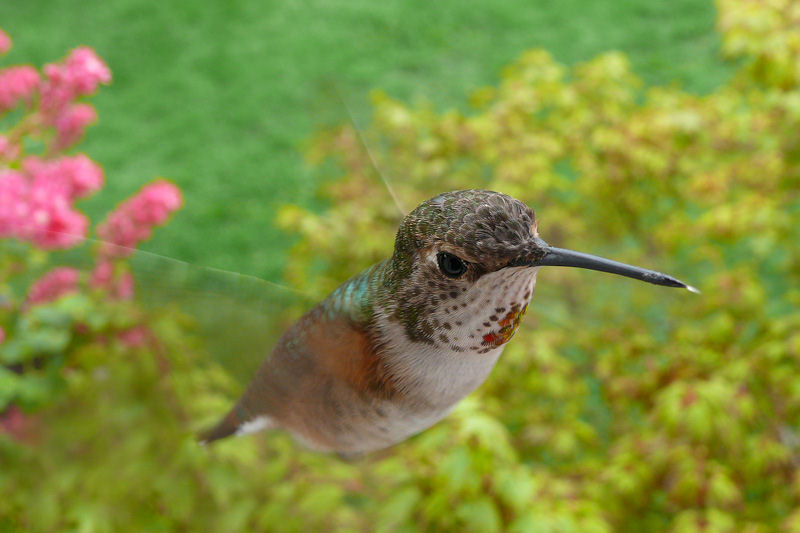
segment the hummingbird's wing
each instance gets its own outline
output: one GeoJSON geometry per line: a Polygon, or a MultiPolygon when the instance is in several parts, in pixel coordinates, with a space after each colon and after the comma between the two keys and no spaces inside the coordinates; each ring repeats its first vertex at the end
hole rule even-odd
{"type": "Polygon", "coordinates": [[[268,355],[279,336],[298,317],[313,304],[312,299],[301,292],[251,276],[192,264],[145,251],[120,247],[101,241],[86,239],[81,244],[67,251],[49,254],[48,261],[28,276],[32,279],[56,266],[68,266],[83,272],[85,281],[97,276],[98,260],[98,249],[103,248],[104,254],[123,258],[117,266],[128,271],[134,276],[132,298],[145,312],[170,313],[183,324],[192,336],[201,339],[201,348],[211,356],[244,387],[260,364],[268,355]]]}
{"type": "Polygon", "coordinates": [[[252,276],[195,265],[143,251],[136,251],[128,261],[135,280],[135,298],[144,308],[165,310],[177,309],[189,319],[191,332],[204,341],[205,349],[244,386],[250,380],[260,363],[267,358],[278,337],[298,316],[312,305],[310,298],[300,292],[252,276]]]}

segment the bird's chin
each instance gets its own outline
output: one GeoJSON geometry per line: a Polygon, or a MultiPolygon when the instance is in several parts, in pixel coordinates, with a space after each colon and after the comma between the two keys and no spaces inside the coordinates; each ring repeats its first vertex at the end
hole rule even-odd
{"type": "Polygon", "coordinates": [[[511,339],[520,323],[534,292],[537,272],[539,267],[519,266],[506,268],[482,276],[465,297],[468,304],[461,314],[464,320],[459,338],[469,339],[464,348],[479,353],[487,353],[503,345],[511,339]]]}

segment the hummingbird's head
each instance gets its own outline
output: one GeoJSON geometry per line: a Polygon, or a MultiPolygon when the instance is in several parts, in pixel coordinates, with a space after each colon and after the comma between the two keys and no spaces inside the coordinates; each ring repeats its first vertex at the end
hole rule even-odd
{"type": "Polygon", "coordinates": [[[487,351],[504,343],[511,338],[532,295],[538,269],[543,266],[572,266],[614,273],[662,285],[692,288],[670,276],[590,255],[552,247],[539,237],[534,211],[522,202],[502,193],[482,190],[465,190],[443,193],[424,202],[405,217],[398,231],[387,286],[395,316],[405,324],[407,332],[412,339],[447,344],[455,351],[470,349],[487,351]]]}
{"type": "Polygon", "coordinates": [[[394,304],[394,315],[404,324],[408,336],[414,340],[448,345],[454,351],[487,352],[503,344],[512,337],[532,296],[537,269],[533,263],[546,255],[537,234],[535,212],[522,202],[504,194],[481,190],[466,190],[443,193],[422,203],[405,217],[397,234],[391,265],[391,279],[388,285],[394,304]]]}
{"type": "Polygon", "coordinates": [[[427,263],[432,276],[466,285],[476,282],[483,275],[523,261],[530,263],[544,256],[546,252],[539,246],[543,243],[537,235],[535,212],[522,202],[504,194],[481,190],[464,190],[443,193],[422,203],[405,218],[397,234],[393,260],[398,263],[407,263],[408,267],[421,267],[427,263]]]}

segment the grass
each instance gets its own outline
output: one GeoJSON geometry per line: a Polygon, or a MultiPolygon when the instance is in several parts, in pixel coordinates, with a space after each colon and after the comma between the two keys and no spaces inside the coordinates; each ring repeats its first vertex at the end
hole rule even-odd
{"type": "Polygon", "coordinates": [[[731,68],[720,61],[713,6],[708,0],[562,0],[558,2],[403,1],[329,0],[196,2],[188,0],[114,0],[4,2],[0,9],[0,23],[16,43],[5,63],[31,62],[38,65],[61,57],[71,48],[83,43],[94,47],[113,69],[114,82],[94,99],[100,118],[81,148],[106,167],[108,185],[101,194],[85,203],[88,213],[98,216],[156,176],[167,176],[183,189],[187,205],[145,248],[185,260],[274,279],[278,278],[291,239],[271,225],[277,206],[288,202],[313,207],[316,177],[303,163],[301,145],[320,121],[320,106],[346,119],[338,104],[320,97],[319,86],[331,79],[340,85],[359,117],[367,117],[367,91],[378,87],[405,101],[430,100],[439,108],[459,106],[473,89],[496,82],[498,71],[526,48],[544,47],[566,64],[587,60],[604,51],[618,49],[629,55],[637,72],[650,84],[678,83],[696,92],[707,92],[726,80],[731,68]]]}

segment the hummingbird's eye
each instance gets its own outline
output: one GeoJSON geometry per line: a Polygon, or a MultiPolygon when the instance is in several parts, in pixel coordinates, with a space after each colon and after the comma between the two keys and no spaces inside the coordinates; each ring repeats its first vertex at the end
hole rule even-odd
{"type": "Polygon", "coordinates": [[[437,260],[440,271],[446,276],[452,278],[458,278],[466,272],[467,268],[466,263],[456,256],[446,252],[439,252],[437,256],[437,260]]]}

